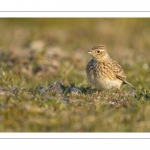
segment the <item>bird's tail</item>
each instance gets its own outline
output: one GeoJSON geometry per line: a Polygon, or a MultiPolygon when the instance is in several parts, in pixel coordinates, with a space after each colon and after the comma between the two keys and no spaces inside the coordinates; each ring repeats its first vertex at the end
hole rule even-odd
{"type": "Polygon", "coordinates": [[[135,88],[133,85],[126,81],[124,81],[124,83],[129,85],[134,88],[135,88]]]}

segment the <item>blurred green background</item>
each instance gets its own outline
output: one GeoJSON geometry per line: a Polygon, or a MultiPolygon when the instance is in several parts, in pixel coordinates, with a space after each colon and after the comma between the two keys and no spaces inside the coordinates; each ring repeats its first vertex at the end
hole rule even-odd
{"type": "Polygon", "coordinates": [[[1,18],[0,21],[0,106],[0,131],[24,132],[28,131],[33,132],[39,132],[43,131],[52,132],[109,132],[113,131],[118,132],[137,131],[150,131],[150,116],[149,118],[150,108],[149,104],[150,98],[150,91],[149,93],[150,83],[150,22],[150,18],[29,18],[1,18]],[[132,89],[126,85],[122,87],[122,92],[121,96],[111,91],[104,91],[98,95],[94,91],[87,79],[85,71],[86,65],[91,58],[86,52],[94,46],[101,44],[105,45],[110,56],[122,66],[127,76],[127,80],[135,86],[136,90],[132,89]],[[63,82],[65,90],[61,93],[55,92],[49,92],[45,94],[40,92],[41,86],[46,88],[53,83],[60,80],[63,82]],[[69,92],[70,87],[73,87],[80,91],[79,93],[69,92]],[[68,103],[60,101],[67,98],[68,103]]]}

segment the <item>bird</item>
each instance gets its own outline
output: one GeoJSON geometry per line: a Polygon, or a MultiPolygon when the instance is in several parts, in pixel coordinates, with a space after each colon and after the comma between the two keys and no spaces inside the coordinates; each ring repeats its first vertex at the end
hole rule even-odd
{"type": "Polygon", "coordinates": [[[134,86],[126,80],[126,75],[123,70],[121,66],[118,63],[118,62],[110,58],[110,57],[106,49],[106,46],[104,45],[97,45],[99,46],[95,46],[89,51],[86,52],[92,56],[92,58],[88,63],[86,67],[86,71],[87,77],[90,83],[94,86],[99,90],[102,91],[102,90],[117,89],[120,93],[120,88],[122,84],[126,84],[134,88],[134,86]]]}

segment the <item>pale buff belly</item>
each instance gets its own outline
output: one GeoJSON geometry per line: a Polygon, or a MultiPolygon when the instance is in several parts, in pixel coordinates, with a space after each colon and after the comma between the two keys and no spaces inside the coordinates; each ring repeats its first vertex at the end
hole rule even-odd
{"type": "Polygon", "coordinates": [[[115,88],[117,89],[118,87],[119,89],[123,81],[120,80],[116,78],[116,79],[111,80],[105,77],[101,76],[102,77],[98,77],[90,76],[88,73],[87,76],[92,85],[96,87],[97,89],[102,90],[110,89],[115,88]]]}

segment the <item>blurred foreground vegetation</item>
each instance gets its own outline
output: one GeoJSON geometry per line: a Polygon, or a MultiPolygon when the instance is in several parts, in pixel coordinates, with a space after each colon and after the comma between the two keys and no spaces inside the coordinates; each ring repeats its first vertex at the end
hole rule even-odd
{"type": "Polygon", "coordinates": [[[150,52],[150,19],[131,18],[127,19],[116,18],[112,19],[105,18],[81,19],[70,18],[66,19],[62,18],[52,19],[48,18],[14,19],[0,19],[0,108],[0,131],[3,132],[80,132],[132,132],[150,131],[150,52]],[[105,44],[111,57],[121,64],[127,76],[127,80],[135,86],[135,90],[125,85],[122,86],[122,91],[120,95],[115,91],[105,91],[99,93],[90,84],[87,79],[85,71],[86,65],[91,58],[86,52],[94,46],[100,44],[105,44]]]}

